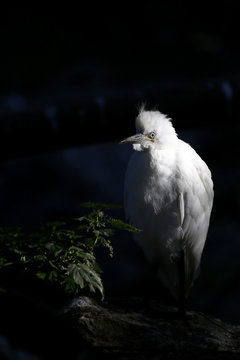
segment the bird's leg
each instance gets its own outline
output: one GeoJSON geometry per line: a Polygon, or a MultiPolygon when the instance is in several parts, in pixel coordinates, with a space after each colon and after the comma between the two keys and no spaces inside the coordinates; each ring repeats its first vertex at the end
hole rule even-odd
{"type": "Polygon", "coordinates": [[[178,307],[179,305],[178,311],[179,315],[184,318],[185,318],[186,313],[185,304],[185,280],[185,251],[183,248],[180,253],[178,268],[179,278],[179,302],[178,307]]]}

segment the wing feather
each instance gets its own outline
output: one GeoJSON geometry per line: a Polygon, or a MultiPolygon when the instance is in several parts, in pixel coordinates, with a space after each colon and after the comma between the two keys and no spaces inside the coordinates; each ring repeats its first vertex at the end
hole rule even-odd
{"type": "Polygon", "coordinates": [[[205,162],[200,157],[188,144],[184,143],[184,145],[189,147],[187,152],[190,156],[189,162],[190,166],[191,176],[187,175],[185,183],[188,185],[184,190],[182,196],[179,196],[180,208],[184,205],[184,210],[180,210],[180,217],[182,220],[182,215],[184,212],[184,218],[182,224],[184,238],[183,242],[185,250],[185,257],[186,261],[185,265],[186,283],[186,295],[187,295],[194,280],[201,260],[201,257],[206,238],[209,225],[210,217],[213,201],[213,183],[211,178],[211,174],[205,162]],[[190,183],[187,179],[191,179],[190,183]]]}

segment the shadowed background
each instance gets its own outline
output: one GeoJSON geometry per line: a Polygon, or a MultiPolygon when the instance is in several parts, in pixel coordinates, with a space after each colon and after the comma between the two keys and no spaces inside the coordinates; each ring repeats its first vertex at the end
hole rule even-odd
{"type": "MultiPolygon", "coordinates": [[[[215,188],[215,198],[209,233],[201,265],[201,273],[192,290],[190,297],[190,306],[238,324],[240,320],[239,302],[240,298],[239,281],[240,265],[239,218],[240,202],[239,185],[240,181],[239,150],[240,80],[239,17],[240,6],[233,0],[217,8],[199,8],[194,4],[186,8],[170,0],[164,5],[156,1],[148,1],[146,5],[131,8],[119,3],[105,6],[98,4],[81,4],[78,9],[60,6],[56,9],[42,6],[38,8],[8,7],[4,12],[3,30],[1,34],[0,133],[0,225],[19,225],[30,229],[42,221],[70,215],[78,215],[82,201],[96,201],[123,205],[123,187],[125,170],[132,151],[130,147],[122,147],[117,144],[121,139],[134,133],[134,120],[137,114],[137,107],[144,101],[148,108],[156,108],[170,116],[180,138],[190,143],[207,163],[212,172],[215,188]]],[[[107,254],[100,253],[98,261],[103,270],[104,285],[108,294],[145,294],[148,290],[147,283],[148,269],[141,251],[133,242],[129,234],[119,233],[113,242],[115,254],[113,260],[107,260],[107,254]]],[[[124,219],[124,212],[122,208],[113,214],[124,219]]]]}

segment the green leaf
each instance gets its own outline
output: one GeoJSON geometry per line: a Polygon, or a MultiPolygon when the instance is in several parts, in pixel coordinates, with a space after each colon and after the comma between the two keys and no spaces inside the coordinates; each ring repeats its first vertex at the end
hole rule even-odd
{"type": "Polygon", "coordinates": [[[44,263],[42,262],[46,262],[47,258],[45,255],[37,254],[39,255],[35,255],[33,258],[34,261],[38,261],[44,263]]]}
{"type": "Polygon", "coordinates": [[[102,273],[103,272],[99,265],[96,263],[94,263],[93,268],[97,273],[102,273]]]}
{"type": "Polygon", "coordinates": [[[75,282],[71,276],[68,276],[60,283],[65,286],[64,287],[65,292],[71,294],[75,294],[77,290],[77,287],[75,282]]]}
{"type": "Polygon", "coordinates": [[[56,250],[56,245],[52,242],[48,242],[45,244],[45,248],[50,251],[53,252],[54,252],[55,248],[56,250]]]}
{"type": "Polygon", "coordinates": [[[91,282],[92,278],[95,278],[100,279],[99,275],[92,269],[88,265],[84,264],[78,264],[78,267],[81,274],[84,279],[84,280],[89,281],[91,282]]]}
{"type": "Polygon", "coordinates": [[[88,287],[91,292],[95,292],[97,290],[99,291],[103,298],[103,287],[101,279],[99,275],[96,271],[85,264],[70,264],[67,271],[67,274],[72,276],[72,277],[75,282],[81,289],[85,287],[88,287]]]}
{"type": "Polygon", "coordinates": [[[114,230],[112,229],[107,228],[103,230],[102,229],[102,234],[106,237],[110,237],[114,235],[114,230]]]}
{"type": "Polygon", "coordinates": [[[59,228],[65,225],[66,225],[66,223],[61,221],[54,221],[52,222],[45,222],[43,223],[43,227],[47,229],[52,229],[50,230],[54,231],[59,228]]]}
{"type": "Polygon", "coordinates": [[[79,259],[84,260],[84,259],[89,261],[94,263],[95,259],[94,255],[91,254],[78,247],[74,246],[71,246],[68,250],[68,251],[70,254],[74,254],[78,260],[79,259]]]}
{"type": "Polygon", "coordinates": [[[13,261],[8,261],[6,258],[2,258],[1,256],[0,261],[0,269],[4,267],[10,266],[15,264],[14,263],[13,261]]]}
{"type": "Polygon", "coordinates": [[[103,287],[101,279],[98,273],[92,269],[88,266],[84,264],[82,264],[81,268],[82,272],[83,273],[81,273],[84,279],[87,283],[89,287],[93,288],[95,293],[95,289],[98,289],[103,296],[103,287]]]}
{"type": "Polygon", "coordinates": [[[4,266],[5,266],[6,262],[7,264],[7,259],[6,259],[2,257],[0,259],[0,268],[4,266]]]}
{"type": "Polygon", "coordinates": [[[104,289],[102,283],[99,284],[99,283],[93,280],[92,281],[88,283],[88,288],[89,286],[90,291],[95,293],[96,291],[97,289],[101,295],[102,301],[104,298],[104,289]]]}
{"type": "Polygon", "coordinates": [[[35,275],[42,280],[56,282],[63,287],[66,292],[71,293],[75,293],[82,288],[87,288],[93,292],[99,292],[103,297],[103,284],[100,276],[101,270],[97,264],[94,254],[96,247],[103,246],[108,248],[112,258],[113,254],[113,248],[110,241],[115,232],[116,228],[128,231],[141,231],[119,219],[112,219],[104,211],[119,208],[117,205],[87,202],[81,205],[88,209],[88,214],[85,214],[77,219],[73,218],[63,221],[46,222],[39,230],[31,234],[23,234],[20,228],[11,227],[7,228],[0,228],[0,270],[9,265],[13,265],[13,271],[26,271],[35,275]]]}
{"type": "Polygon", "coordinates": [[[23,263],[27,262],[26,261],[26,257],[27,256],[23,255],[20,257],[20,261],[23,263]]]}
{"type": "Polygon", "coordinates": [[[92,208],[94,207],[95,203],[89,202],[82,202],[84,203],[80,203],[80,205],[81,207],[92,208]]]}
{"type": "Polygon", "coordinates": [[[48,276],[48,279],[53,282],[56,282],[58,279],[58,275],[56,271],[54,270],[50,271],[50,272],[48,276]]]}
{"type": "Polygon", "coordinates": [[[93,233],[96,238],[99,237],[100,233],[100,231],[98,230],[93,230],[93,233]]]}
{"type": "MultiPolygon", "coordinates": [[[[75,228],[79,231],[82,232],[84,232],[87,227],[87,225],[81,224],[83,225],[79,225],[75,228]]],[[[83,219],[81,218],[75,218],[75,220],[79,221],[83,221],[78,219],[83,219]]],[[[78,234],[79,237],[81,237],[81,234],[78,234]]]]}
{"type": "Polygon", "coordinates": [[[49,252],[50,255],[51,253],[54,257],[58,257],[59,255],[62,251],[62,247],[58,245],[57,245],[53,242],[48,242],[45,245],[45,247],[49,252]]]}
{"type": "Polygon", "coordinates": [[[40,279],[45,280],[47,275],[48,274],[38,271],[36,274],[36,276],[40,279]]]}
{"type": "MultiPolygon", "coordinates": [[[[75,218],[75,220],[80,221],[88,220],[89,219],[85,216],[81,216],[83,217],[75,218]]],[[[85,226],[84,225],[84,227],[85,227],[85,226]]]]}
{"type": "Polygon", "coordinates": [[[49,261],[49,265],[50,263],[51,267],[57,270],[58,270],[58,268],[50,259],[49,261]]]}
{"type": "Polygon", "coordinates": [[[111,222],[112,226],[113,226],[119,229],[128,231],[133,232],[141,232],[142,230],[136,228],[131,225],[126,223],[123,221],[119,219],[111,219],[111,222]]]}
{"type": "Polygon", "coordinates": [[[89,245],[87,244],[92,245],[94,242],[94,237],[84,237],[83,241],[84,239],[84,244],[89,245]]]}
{"type": "Polygon", "coordinates": [[[72,277],[74,281],[81,289],[84,288],[84,280],[82,276],[81,268],[79,264],[70,264],[68,267],[67,273],[72,276],[72,277]]]}

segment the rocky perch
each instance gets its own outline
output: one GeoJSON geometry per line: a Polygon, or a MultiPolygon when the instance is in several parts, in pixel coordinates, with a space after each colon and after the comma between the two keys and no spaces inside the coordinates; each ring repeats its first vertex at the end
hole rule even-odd
{"type": "Polygon", "coordinates": [[[108,299],[104,302],[99,302],[88,297],[80,297],[74,299],[63,311],[63,316],[72,321],[78,332],[79,336],[98,357],[119,359],[180,359],[240,359],[240,327],[227,324],[204,314],[192,311],[187,312],[185,320],[180,319],[175,308],[164,306],[155,300],[151,300],[148,306],[139,298],[114,298],[108,299]]]}

